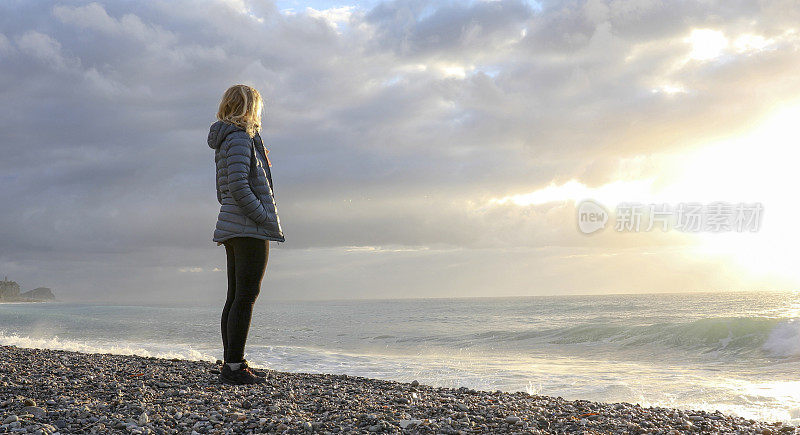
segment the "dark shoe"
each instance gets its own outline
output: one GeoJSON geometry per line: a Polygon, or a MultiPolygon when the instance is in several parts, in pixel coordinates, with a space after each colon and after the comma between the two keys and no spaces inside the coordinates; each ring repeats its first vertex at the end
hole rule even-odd
{"type": "Polygon", "coordinates": [[[249,366],[248,362],[245,360],[242,361],[242,366],[240,367],[245,367],[249,368],[252,373],[257,376],[261,377],[265,377],[267,376],[267,372],[263,370],[257,369],[249,366]]]}
{"type": "Polygon", "coordinates": [[[222,383],[233,385],[239,385],[260,384],[266,382],[265,378],[256,376],[247,365],[243,363],[240,366],[238,370],[232,370],[228,364],[223,364],[219,378],[222,383]]]}
{"type": "MultiPolygon", "coordinates": [[[[267,371],[259,369],[249,366],[249,364],[246,360],[242,360],[242,364],[243,364],[251,370],[256,376],[265,377],[267,376],[267,371]]],[[[225,363],[221,360],[217,360],[215,365],[224,365],[225,363]]],[[[214,369],[211,369],[212,373],[219,373],[219,371],[214,371],[214,369]]]]}

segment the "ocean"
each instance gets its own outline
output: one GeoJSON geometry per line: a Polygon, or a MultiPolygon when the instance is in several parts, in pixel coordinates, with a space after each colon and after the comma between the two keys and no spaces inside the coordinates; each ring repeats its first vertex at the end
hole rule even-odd
{"type": "MultiPolygon", "coordinates": [[[[296,302],[259,300],[256,305],[245,356],[254,365],[283,371],[344,374],[434,385],[489,390],[518,391],[574,399],[720,411],[754,419],[800,424],[800,293],[716,293],[485,298],[306,301],[296,302]]],[[[219,324],[221,306],[147,306],[52,303],[36,304],[0,303],[0,345],[211,360],[222,358],[219,324]]]]}

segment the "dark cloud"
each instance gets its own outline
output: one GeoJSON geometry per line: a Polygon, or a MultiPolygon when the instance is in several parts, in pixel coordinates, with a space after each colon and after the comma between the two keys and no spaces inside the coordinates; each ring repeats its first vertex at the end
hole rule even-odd
{"type": "Polygon", "coordinates": [[[380,45],[376,49],[380,51],[390,49],[402,57],[414,59],[424,59],[429,57],[459,61],[474,59],[508,44],[509,40],[518,38],[526,20],[534,13],[529,3],[519,0],[504,0],[467,3],[449,1],[443,2],[395,0],[378,5],[365,16],[367,22],[375,26],[376,40],[380,45]]]}

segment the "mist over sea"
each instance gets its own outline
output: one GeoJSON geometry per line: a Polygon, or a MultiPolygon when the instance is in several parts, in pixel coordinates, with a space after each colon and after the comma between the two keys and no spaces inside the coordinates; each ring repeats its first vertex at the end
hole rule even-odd
{"type": "MultiPolygon", "coordinates": [[[[255,365],[285,371],[345,374],[402,381],[416,380],[436,386],[515,391],[588,400],[721,411],[755,419],[800,423],[800,294],[759,292],[497,298],[285,302],[257,301],[245,357],[255,365]]],[[[60,303],[32,304],[0,304],[0,345],[213,360],[222,357],[219,326],[222,301],[219,306],[195,307],[127,306],[60,303]]]]}

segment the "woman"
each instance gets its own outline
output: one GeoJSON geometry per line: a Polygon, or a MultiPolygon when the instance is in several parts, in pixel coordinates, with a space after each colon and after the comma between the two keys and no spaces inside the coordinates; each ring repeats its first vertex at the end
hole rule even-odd
{"type": "Polygon", "coordinates": [[[273,194],[269,160],[260,136],[262,100],[258,90],[245,85],[234,85],[225,92],[220,103],[216,122],[211,125],[208,140],[209,146],[215,150],[217,198],[221,206],[213,237],[214,241],[225,246],[227,259],[228,292],[221,319],[221,328],[224,351],[224,361],[220,376],[222,382],[235,385],[263,383],[265,374],[249,367],[243,355],[254,303],[259,293],[269,254],[268,240],[284,242],[273,194]]]}

